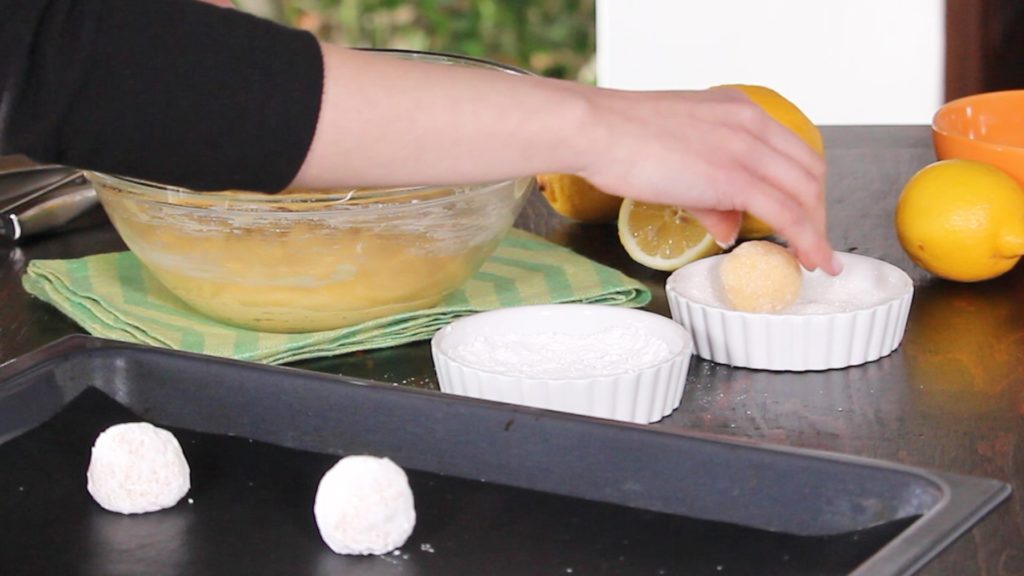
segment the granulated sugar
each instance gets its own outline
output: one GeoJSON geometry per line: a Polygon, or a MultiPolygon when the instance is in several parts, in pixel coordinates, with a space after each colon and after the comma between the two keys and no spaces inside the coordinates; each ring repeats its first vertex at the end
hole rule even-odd
{"type": "MultiPolygon", "coordinates": [[[[875,270],[861,263],[854,262],[849,265],[841,277],[833,277],[822,272],[804,273],[802,292],[796,302],[779,312],[794,315],[808,315],[842,313],[866,309],[889,301],[902,289],[897,278],[891,272],[875,270]]],[[[732,309],[724,292],[716,266],[708,266],[699,272],[687,277],[685,282],[674,287],[687,299],[708,306],[726,309],[732,309]]]]}
{"type": "Polygon", "coordinates": [[[606,376],[636,371],[655,365],[668,359],[672,353],[664,341],[635,326],[621,326],[586,334],[576,334],[552,331],[530,334],[509,334],[490,336],[482,336],[451,349],[450,354],[456,361],[478,369],[523,377],[552,378],[582,378],[606,376]]]}

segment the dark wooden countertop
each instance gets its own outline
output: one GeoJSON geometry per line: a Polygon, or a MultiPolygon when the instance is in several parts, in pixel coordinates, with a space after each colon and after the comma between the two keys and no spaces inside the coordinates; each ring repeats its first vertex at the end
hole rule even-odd
{"type": "MultiPolygon", "coordinates": [[[[1013,484],[1014,496],[924,568],[924,575],[1024,574],[1024,520],[1019,493],[1024,489],[1024,265],[994,281],[964,286],[934,279],[912,265],[897,243],[892,222],[896,201],[903,184],[918,169],[935,160],[927,127],[836,127],[824,129],[829,165],[828,201],[831,239],[838,250],[857,252],[891,262],[912,274],[917,288],[904,343],[894,354],[866,366],[806,374],[774,373],[729,368],[698,360],[691,368],[682,408],[657,426],[677,427],[882,459],[937,470],[995,478],[1013,484]]],[[[0,243],[0,363],[81,329],[54,309],[26,294],[19,283],[29,259],[75,257],[125,248],[98,208],[57,234],[14,245],[0,243]]],[[[663,286],[667,274],[648,270],[630,261],[618,243],[613,225],[583,226],[559,218],[538,197],[531,199],[517,224],[648,283],[656,297],[648,308],[668,315],[663,286]]],[[[366,377],[417,387],[436,387],[426,342],[397,348],[300,363],[300,368],[366,377]]]]}

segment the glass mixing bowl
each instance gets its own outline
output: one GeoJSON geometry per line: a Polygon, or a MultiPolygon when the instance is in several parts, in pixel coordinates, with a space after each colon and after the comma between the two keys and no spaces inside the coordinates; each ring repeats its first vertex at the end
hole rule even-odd
{"type": "Polygon", "coordinates": [[[331,192],[300,192],[271,195],[238,192],[202,193],[92,173],[89,177],[110,220],[133,253],[165,287],[200,313],[233,325],[270,332],[305,332],[336,328],[402,312],[433,306],[468,279],[494,250],[515,219],[535,184],[531,177],[477,186],[331,192]]]}
{"type": "MultiPolygon", "coordinates": [[[[199,192],[99,173],[87,173],[109,218],[128,247],[167,289],[199,312],[226,323],[256,330],[275,332],[306,332],[337,328],[403,312],[431,307],[469,278],[499,244],[537,184],[533,176],[477,185],[319,191],[290,190],[277,194],[242,192],[199,192]]],[[[398,56],[457,65],[493,67],[510,73],[513,69],[476,60],[427,53],[392,52],[398,56]]]]}

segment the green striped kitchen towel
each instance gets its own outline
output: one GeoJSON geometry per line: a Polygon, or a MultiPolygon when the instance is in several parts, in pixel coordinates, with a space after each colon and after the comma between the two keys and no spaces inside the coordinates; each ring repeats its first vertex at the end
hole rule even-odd
{"type": "Polygon", "coordinates": [[[33,260],[22,280],[27,291],[59,309],[94,336],[271,364],[393,346],[429,338],[440,328],[458,317],[484,310],[526,304],[582,302],[635,307],[647,304],[652,295],[642,284],[613,269],[591,261],[567,249],[520,230],[513,230],[474,276],[434,308],[400,314],[334,330],[294,334],[268,333],[233,327],[200,315],[164,288],[130,252],[109,253],[69,260],[33,260]]]}

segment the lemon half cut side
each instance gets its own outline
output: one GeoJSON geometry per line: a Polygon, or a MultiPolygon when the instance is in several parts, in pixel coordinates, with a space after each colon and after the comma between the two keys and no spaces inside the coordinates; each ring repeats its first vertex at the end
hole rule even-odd
{"type": "Polygon", "coordinates": [[[641,202],[626,199],[619,210],[618,231],[620,242],[633,260],[650,268],[665,271],[673,271],[693,261],[722,252],[721,248],[707,231],[692,215],[682,208],[641,202]]]}

